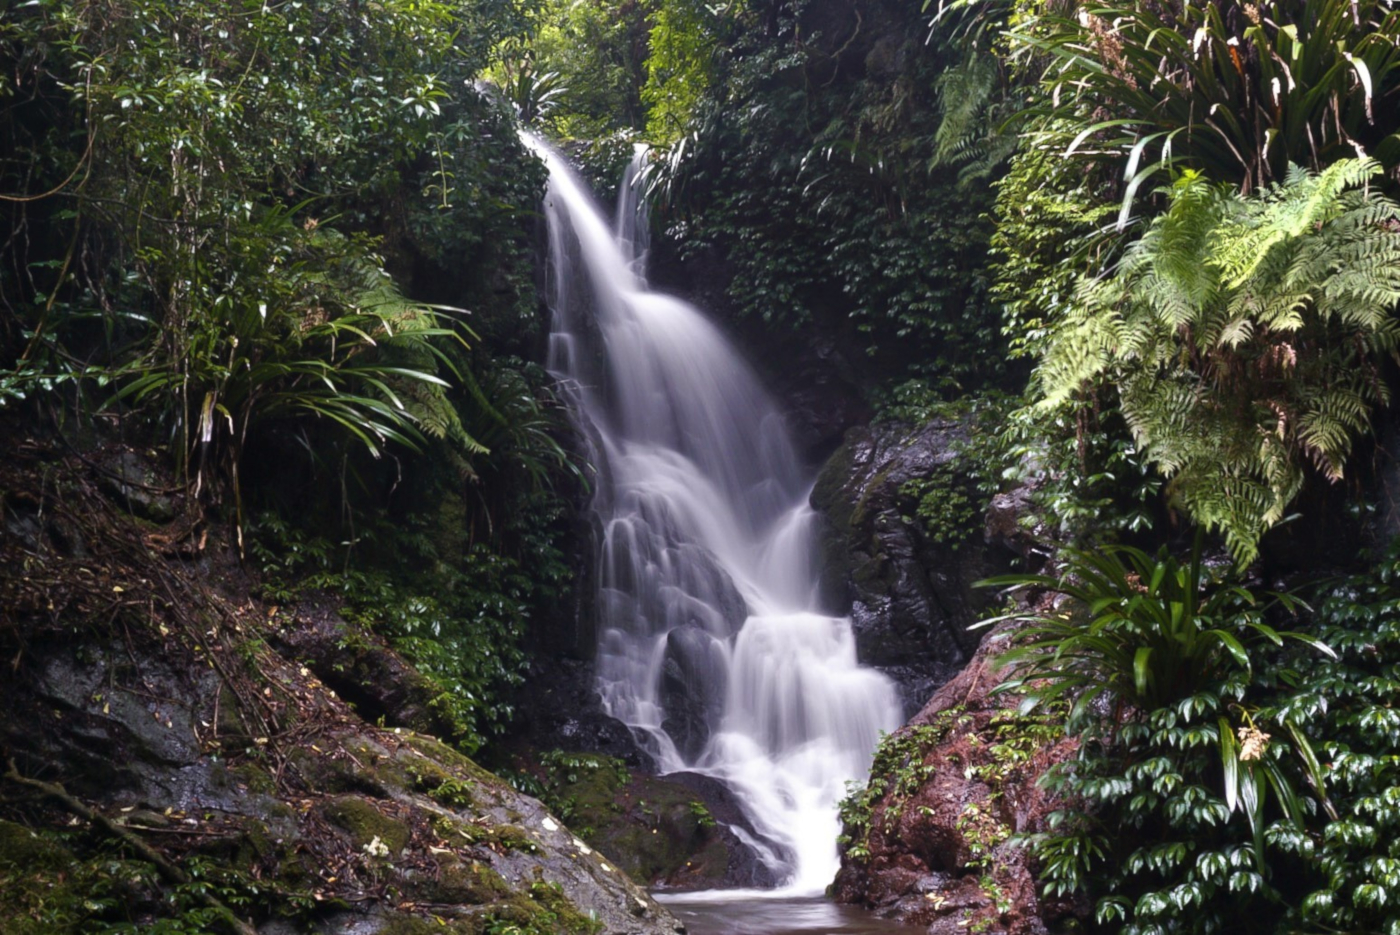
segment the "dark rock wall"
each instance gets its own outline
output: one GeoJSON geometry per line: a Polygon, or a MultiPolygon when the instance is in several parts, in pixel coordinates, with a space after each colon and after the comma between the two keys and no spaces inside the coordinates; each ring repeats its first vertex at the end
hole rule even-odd
{"type": "Polygon", "coordinates": [[[987,605],[989,594],[972,586],[977,580],[1004,571],[1014,555],[1003,535],[989,536],[979,527],[955,543],[937,541],[915,520],[907,518],[911,507],[901,489],[907,482],[928,476],[937,468],[950,469],[952,478],[966,480],[973,467],[960,447],[968,440],[969,427],[956,420],[935,420],[917,429],[893,422],[852,429],[821,472],[812,495],[812,504],[827,519],[824,544],[825,586],[834,611],[850,612],[861,662],[880,668],[898,680],[908,713],[919,710],[936,688],[950,679],[966,664],[979,644],[980,632],[968,630],[987,605]]]}

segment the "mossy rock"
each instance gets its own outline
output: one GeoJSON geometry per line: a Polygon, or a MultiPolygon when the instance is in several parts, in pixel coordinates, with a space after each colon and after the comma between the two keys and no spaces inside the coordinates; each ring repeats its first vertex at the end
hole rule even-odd
{"type": "Polygon", "coordinates": [[[333,800],[322,806],[322,813],[329,822],[348,832],[357,848],[362,848],[370,844],[377,838],[393,854],[398,854],[407,846],[411,838],[410,828],[404,823],[384,814],[363,798],[345,796],[333,800]]]}
{"type": "Polygon", "coordinates": [[[506,850],[524,851],[533,853],[539,850],[538,842],[523,828],[513,825],[500,825],[493,828],[486,829],[479,840],[494,844],[506,850]]]}
{"type": "Polygon", "coordinates": [[[49,837],[35,833],[25,826],[0,819],[0,868],[11,867],[22,870],[34,871],[65,868],[71,865],[73,857],[66,847],[49,837]]]}
{"type": "Polygon", "coordinates": [[[375,762],[383,756],[376,757],[370,748],[361,757],[361,751],[353,751],[368,768],[362,769],[349,760],[341,760],[326,754],[318,754],[305,748],[299,747],[292,750],[290,758],[292,764],[311,787],[327,793],[359,793],[376,798],[385,799],[391,798],[391,788],[408,788],[410,781],[407,775],[396,769],[385,769],[382,763],[375,762]]]}
{"type": "Polygon", "coordinates": [[[276,791],[276,783],[273,777],[267,770],[251,761],[229,769],[229,772],[235,781],[246,787],[249,791],[265,795],[273,795],[276,791]]]}
{"type": "Polygon", "coordinates": [[[239,699],[227,685],[221,685],[219,692],[218,715],[216,726],[217,737],[225,749],[234,749],[248,746],[254,742],[239,714],[240,706],[239,699]]]}
{"type": "Polygon", "coordinates": [[[392,913],[385,918],[376,935],[441,935],[445,932],[460,931],[457,927],[445,928],[439,923],[414,916],[396,913],[392,913]]]}
{"type": "Polygon", "coordinates": [[[570,935],[592,935],[602,930],[603,926],[583,914],[557,886],[542,882],[537,882],[531,885],[528,898],[543,908],[547,914],[547,920],[554,926],[553,931],[570,935]]]}
{"type": "Polygon", "coordinates": [[[444,904],[480,905],[508,899],[514,895],[514,891],[498,873],[487,865],[476,862],[464,862],[455,858],[450,858],[439,865],[439,879],[423,888],[427,901],[444,904]]]}
{"type": "Polygon", "coordinates": [[[433,760],[415,756],[401,760],[405,771],[412,781],[412,789],[425,794],[444,806],[456,809],[467,809],[475,804],[474,790],[476,786],[475,780],[460,777],[433,760]]]}
{"type": "MultiPolygon", "coordinates": [[[[631,777],[624,785],[612,770],[601,769],[580,775],[578,781],[561,787],[561,797],[571,799],[574,808],[568,824],[591,846],[608,855],[631,878],[644,885],[692,869],[701,863],[712,865],[717,858],[706,851],[716,842],[707,824],[713,824],[701,799],[684,786],[651,777],[631,777]]],[[[723,874],[728,852],[717,860],[718,874],[723,874]]]]}
{"type": "Polygon", "coordinates": [[[400,736],[406,744],[430,760],[446,768],[459,771],[472,780],[486,786],[500,786],[501,779],[483,768],[468,757],[434,737],[406,731],[400,736]]]}

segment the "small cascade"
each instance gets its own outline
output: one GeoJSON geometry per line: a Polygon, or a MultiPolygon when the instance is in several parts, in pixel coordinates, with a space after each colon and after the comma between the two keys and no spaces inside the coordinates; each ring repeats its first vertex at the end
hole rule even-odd
{"type": "Polygon", "coordinates": [[[756,827],[778,846],[759,850],[787,884],[784,892],[821,892],[836,873],[837,804],[849,780],[863,778],[880,734],[900,725],[900,706],[891,681],[858,664],[849,620],[823,613],[818,595],[815,515],[807,503],[813,479],[799,462],[780,413],[753,373],[699,310],[646,286],[647,217],[636,181],[640,155],[624,180],[615,228],[610,229],[582,182],[560,156],[540,140],[526,138],[550,169],[546,208],[550,234],[552,327],[549,362],[596,447],[591,454],[598,473],[592,506],[598,520],[599,688],[608,709],[647,743],[665,772],[689,770],[719,778],[733,789],[756,827]]]}

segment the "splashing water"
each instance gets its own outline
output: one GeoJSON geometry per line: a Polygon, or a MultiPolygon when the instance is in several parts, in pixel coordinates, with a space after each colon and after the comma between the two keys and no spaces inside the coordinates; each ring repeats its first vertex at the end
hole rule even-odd
{"type": "Polygon", "coordinates": [[[624,180],[614,234],[578,178],[560,156],[536,138],[526,143],[547,162],[550,176],[545,208],[550,231],[552,328],[549,361],[595,446],[592,456],[598,470],[593,505],[598,523],[599,687],[607,709],[646,742],[664,772],[691,770],[721,779],[732,788],[756,828],[779,846],[757,848],[791,893],[820,893],[836,870],[837,804],[847,781],[863,777],[880,734],[900,724],[900,704],[888,678],[858,665],[849,620],[822,613],[818,593],[815,515],[808,504],[812,478],[800,466],[781,415],[754,375],[712,324],[686,302],[648,290],[645,280],[647,218],[636,180],[641,154],[624,180]]]}

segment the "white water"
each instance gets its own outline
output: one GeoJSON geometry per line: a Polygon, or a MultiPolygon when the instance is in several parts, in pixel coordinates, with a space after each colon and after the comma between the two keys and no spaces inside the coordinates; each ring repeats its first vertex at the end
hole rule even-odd
{"type": "Polygon", "coordinates": [[[779,846],[759,851],[786,882],[783,893],[820,893],[836,872],[837,804],[848,780],[863,779],[879,735],[900,725],[900,708],[893,685],[878,672],[858,665],[849,621],[820,610],[815,565],[815,517],[808,503],[812,479],[799,465],[783,419],[749,368],[698,310],[677,299],[650,291],[645,284],[646,217],[629,169],[613,232],[565,160],[536,139],[526,141],[550,167],[546,207],[551,243],[551,368],[571,395],[581,420],[593,439],[597,477],[593,507],[598,521],[599,687],[608,710],[646,740],[664,772],[691,770],[723,779],[734,790],[756,828],[779,846]]]}

